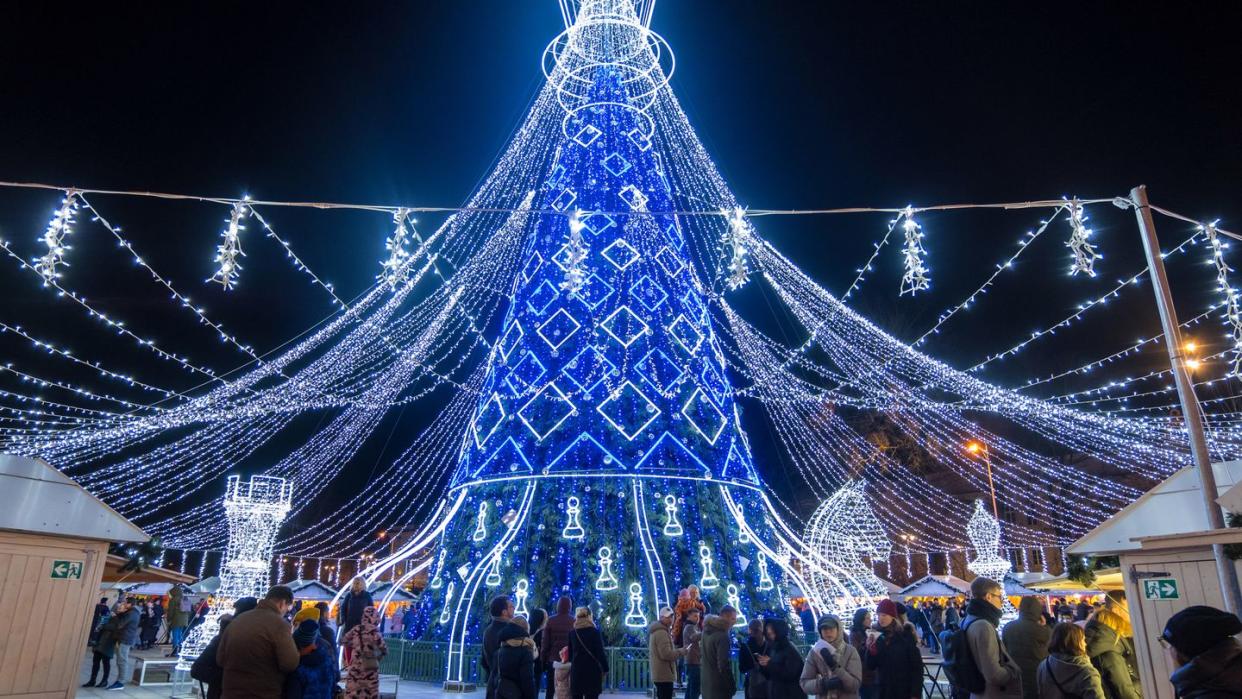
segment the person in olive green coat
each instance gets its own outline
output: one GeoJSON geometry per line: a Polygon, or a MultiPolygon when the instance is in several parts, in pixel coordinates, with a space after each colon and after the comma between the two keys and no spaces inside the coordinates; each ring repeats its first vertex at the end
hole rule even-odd
{"type": "Polygon", "coordinates": [[[727,605],[721,608],[719,615],[708,615],[705,620],[705,629],[700,641],[701,649],[701,691],[702,699],[728,699],[736,693],[737,689],[731,661],[731,631],[737,620],[737,610],[731,606],[727,605]]]}
{"type": "Polygon", "coordinates": [[[1018,666],[1021,672],[1022,694],[1025,699],[1039,699],[1040,695],[1036,680],[1037,668],[1049,654],[1048,645],[1052,635],[1052,629],[1045,624],[1043,617],[1043,606],[1038,597],[1028,596],[1021,600],[1018,611],[1018,618],[1006,624],[1002,631],[1002,640],[1012,659],[1018,666]]]}

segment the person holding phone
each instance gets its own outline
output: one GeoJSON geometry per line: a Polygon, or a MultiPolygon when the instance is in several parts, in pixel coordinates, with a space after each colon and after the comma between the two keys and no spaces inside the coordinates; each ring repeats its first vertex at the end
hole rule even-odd
{"type": "Polygon", "coordinates": [[[744,699],[766,699],[767,695],[765,678],[758,670],[758,656],[763,654],[766,641],[764,634],[764,625],[762,619],[753,619],[749,622],[747,634],[740,636],[738,640],[739,644],[738,664],[739,670],[743,675],[743,681],[744,699]]]}
{"type": "Polygon", "coordinates": [[[787,622],[782,619],[767,619],[765,623],[765,635],[767,639],[763,654],[757,656],[758,669],[767,682],[767,699],[805,699],[806,695],[801,688],[800,679],[804,663],[802,657],[789,639],[790,630],[787,622]]]}
{"type": "Polygon", "coordinates": [[[654,686],[656,699],[672,699],[674,683],[677,675],[677,661],[688,652],[685,648],[674,648],[671,632],[674,620],[674,611],[666,606],[660,609],[658,620],[649,626],[649,658],[651,678],[654,686]]]}

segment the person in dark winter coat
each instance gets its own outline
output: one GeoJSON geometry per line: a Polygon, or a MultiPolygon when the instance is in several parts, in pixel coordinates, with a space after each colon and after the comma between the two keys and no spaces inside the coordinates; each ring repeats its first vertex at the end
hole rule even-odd
{"type": "Polygon", "coordinates": [[[1000,699],[1004,697],[1020,697],[1022,693],[1022,672],[1010,655],[998,632],[1004,601],[1004,591],[1000,584],[988,578],[978,577],[971,583],[971,598],[967,606],[967,615],[963,622],[966,644],[975,665],[985,682],[983,692],[971,693],[971,699],[1000,699]]]}
{"type": "Polygon", "coordinates": [[[1137,659],[1132,643],[1129,623],[1117,613],[1109,609],[1101,609],[1086,623],[1084,630],[1088,657],[1100,673],[1106,697],[1110,699],[1141,699],[1141,690],[1137,676],[1137,659]]]}
{"type": "Polygon", "coordinates": [[[300,656],[290,634],[290,627],[283,617],[293,606],[293,593],[287,586],[273,586],[254,609],[236,617],[222,634],[216,651],[216,661],[223,668],[222,699],[263,699],[282,696],[285,675],[298,668],[300,656]]]}
{"type": "Polygon", "coordinates": [[[482,653],[480,659],[480,665],[485,672],[486,692],[486,699],[493,699],[494,683],[491,681],[495,664],[495,656],[500,644],[500,634],[513,621],[514,606],[511,600],[506,596],[501,595],[492,599],[489,608],[491,621],[484,631],[482,639],[482,653]]]}
{"type": "Polygon", "coordinates": [[[1098,671],[1092,666],[1086,654],[1085,638],[1081,627],[1071,622],[1065,622],[1056,625],[1051,631],[1051,638],[1048,646],[1049,656],[1038,665],[1033,696],[1043,699],[1105,699],[1098,671]]]}
{"type": "Polygon", "coordinates": [[[743,674],[744,699],[766,699],[766,680],[758,670],[758,656],[763,654],[766,643],[763,621],[759,619],[753,619],[749,622],[747,636],[739,640],[738,662],[739,672],[743,674]]]}
{"type": "Polygon", "coordinates": [[[311,619],[305,619],[293,632],[292,637],[299,651],[299,663],[297,669],[288,675],[285,682],[284,699],[331,699],[339,679],[339,673],[336,669],[335,659],[331,657],[328,644],[319,637],[319,623],[311,619]]]}
{"type": "Polygon", "coordinates": [[[801,690],[800,679],[805,661],[789,639],[790,630],[787,622],[782,619],[766,619],[764,625],[767,642],[763,654],[758,656],[758,671],[764,676],[767,686],[767,699],[806,699],[806,694],[801,690]]]}
{"type": "Polygon", "coordinates": [[[535,699],[537,692],[535,664],[536,660],[536,645],[530,637],[528,624],[525,618],[517,617],[501,629],[499,635],[499,646],[494,657],[494,664],[490,690],[497,699],[535,699]]]}
{"type": "Polygon", "coordinates": [[[107,597],[100,599],[99,603],[96,604],[93,611],[92,619],[88,641],[88,645],[93,645],[102,626],[102,622],[109,616],[109,609],[107,603],[107,597]]]}
{"type": "Polygon", "coordinates": [[[686,616],[686,622],[682,628],[681,645],[685,651],[686,681],[684,699],[700,699],[701,679],[701,654],[700,641],[702,634],[702,614],[696,609],[691,609],[686,616]]]}
{"type": "Polygon", "coordinates": [[[258,605],[255,597],[244,597],[236,600],[233,606],[233,614],[222,614],[218,621],[218,632],[209,642],[202,652],[193,662],[190,673],[192,678],[207,686],[205,699],[220,699],[222,693],[223,669],[217,661],[216,657],[221,636],[232,619],[241,614],[252,610],[258,605]]]}
{"type": "MultiPolygon", "coordinates": [[[[338,610],[338,627],[341,637],[355,626],[361,623],[362,615],[368,607],[374,606],[373,600],[370,594],[366,589],[365,581],[360,577],[355,577],[351,582],[351,588],[349,593],[343,597],[338,610]]],[[[346,647],[344,659],[347,666],[350,661],[352,652],[346,647]]]]}
{"type": "MultiPolygon", "coordinates": [[[[547,612],[541,608],[530,609],[528,620],[529,636],[535,644],[535,677],[536,697],[541,691],[544,679],[544,674],[539,645],[542,641],[543,627],[548,617],[547,612]]],[[[550,695],[553,687],[549,686],[548,694],[550,695]]]]}
{"type": "Polygon", "coordinates": [[[117,642],[117,647],[115,655],[117,672],[117,679],[107,688],[111,690],[118,690],[123,688],[131,669],[129,661],[131,648],[139,643],[139,634],[140,612],[131,601],[125,600],[119,604],[116,614],[117,624],[115,631],[117,642]]]}
{"type": "Polygon", "coordinates": [[[1005,625],[1002,634],[1002,639],[1010,655],[1021,671],[1022,692],[1024,699],[1040,699],[1036,681],[1036,669],[1049,654],[1048,645],[1052,635],[1052,629],[1043,621],[1043,606],[1036,596],[1023,597],[1019,605],[1019,618],[1005,625]]]}
{"type": "Polygon", "coordinates": [[[571,693],[573,699],[593,699],[601,694],[603,689],[604,677],[609,671],[608,659],[602,636],[595,625],[590,610],[584,606],[576,609],[574,627],[569,635],[568,656],[571,667],[570,675],[571,693]]]}
{"type": "Polygon", "coordinates": [[[877,684],[874,696],[878,699],[922,699],[923,673],[922,661],[913,629],[899,623],[897,605],[892,600],[884,599],[877,606],[879,636],[870,636],[864,657],[864,665],[875,673],[877,684]]]}
{"type": "Polygon", "coordinates": [[[1207,606],[1197,605],[1182,610],[1169,619],[1160,638],[1171,664],[1175,667],[1170,679],[1180,699],[1235,699],[1242,694],[1242,646],[1236,637],[1242,630],[1242,621],[1236,615],[1207,606]]]}
{"type": "Polygon", "coordinates": [[[555,686],[555,673],[554,662],[559,661],[561,651],[567,647],[569,635],[575,625],[571,599],[567,596],[561,596],[557,602],[555,612],[544,624],[539,643],[538,642],[540,667],[545,675],[545,684],[549,694],[553,694],[555,686]]]}
{"type": "Polygon", "coordinates": [[[92,669],[89,681],[81,686],[85,688],[96,687],[103,688],[109,686],[108,680],[110,673],[112,659],[115,653],[117,645],[116,629],[119,621],[118,616],[107,617],[100,627],[92,653],[92,669]],[[98,675],[102,665],[102,678],[98,675]]]}
{"type": "Polygon", "coordinates": [[[875,672],[865,660],[868,652],[868,632],[872,625],[871,611],[866,608],[859,608],[854,613],[848,640],[858,653],[859,657],[864,659],[860,686],[858,692],[860,699],[873,699],[877,687],[875,672]]]}
{"type": "Polygon", "coordinates": [[[721,608],[719,615],[708,615],[704,622],[705,630],[701,638],[701,687],[703,699],[731,699],[736,692],[736,684],[731,661],[731,633],[738,616],[736,609],[730,605],[726,605],[721,608]]]}

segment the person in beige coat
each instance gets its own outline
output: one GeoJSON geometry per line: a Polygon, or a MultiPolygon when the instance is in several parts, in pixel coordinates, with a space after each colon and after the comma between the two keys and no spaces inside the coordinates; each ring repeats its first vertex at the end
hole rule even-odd
{"type": "Polygon", "coordinates": [[[652,623],[649,629],[649,658],[651,678],[655,688],[655,699],[673,699],[673,685],[677,675],[677,660],[687,653],[687,649],[674,648],[671,632],[674,618],[674,611],[667,606],[660,609],[658,621],[652,623]]]}
{"type": "Polygon", "coordinates": [[[998,633],[1004,596],[1000,584],[987,578],[977,577],[971,584],[971,597],[967,606],[967,616],[963,622],[968,647],[975,664],[985,681],[984,692],[970,694],[971,699],[1000,699],[1022,697],[1021,670],[1011,657],[998,633]]]}
{"type": "Polygon", "coordinates": [[[800,686],[803,691],[820,699],[858,699],[862,676],[862,660],[855,648],[846,642],[838,617],[827,615],[820,619],[817,628],[819,638],[807,654],[800,679],[800,686]]]}

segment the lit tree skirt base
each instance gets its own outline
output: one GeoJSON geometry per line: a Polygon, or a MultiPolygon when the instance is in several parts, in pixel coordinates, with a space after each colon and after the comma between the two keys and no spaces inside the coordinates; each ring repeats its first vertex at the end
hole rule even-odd
{"type": "Polygon", "coordinates": [[[429,573],[429,583],[418,608],[418,622],[406,633],[413,639],[476,643],[486,620],[488,600],[501,593],[511,596],[522,611],[541,607],[552,613],[560,595],[569,595],[575,606],[591,607],[609,645],[646,645],[646,629],[662,605],[674,606],[679,591],[694,583],[712,611],[732,602],[746,618],[786,614],[782,566],[764,553],[733,517],[724,489],[757,539],[774,550],[776,539],[762,499],[753,490],[708,480],[617,477],[601,478],[520,479],[467,486],[466,501],[446,528],[429,573]]]}

